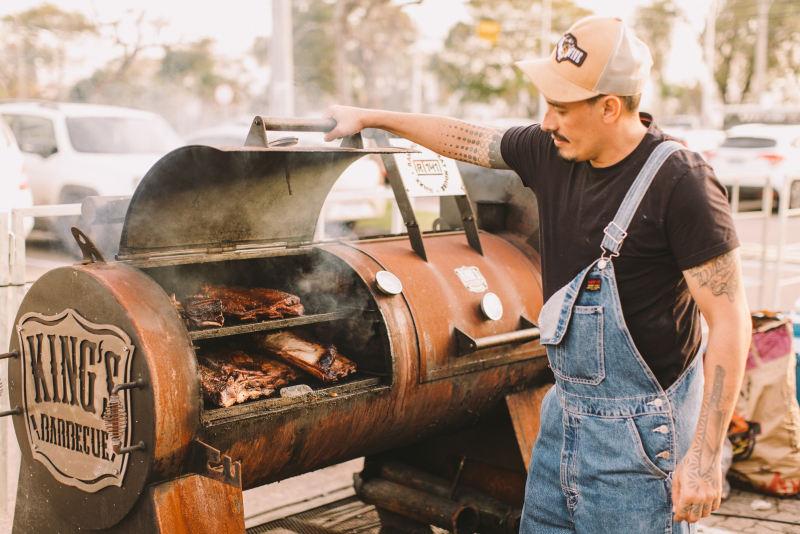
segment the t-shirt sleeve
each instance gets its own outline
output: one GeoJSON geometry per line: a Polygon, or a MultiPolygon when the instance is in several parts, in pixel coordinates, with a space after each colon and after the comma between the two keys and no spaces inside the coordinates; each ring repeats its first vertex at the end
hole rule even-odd
{"type": "Polygon", "coordinates": [[[512,127],[504,133],[501,143],[501,154],[506,164],[519,175],[525,185],[535,191],[537,190],[539,175],[536,168],[541,168],[542,160],[545,156],[544,152],[545,144],[551,142],[548,135],[542,131],[538,124],[525,127],[512,127]]]}
{"type": "Polygon", "coordinates": [[[670,245],[680,270],[686,270],[695,267],[738,247],[739,243],[725,189],[716,178],[712,169],[703,163],[694,163],[678,180],[668,201],[665,224],[670,245]]]}

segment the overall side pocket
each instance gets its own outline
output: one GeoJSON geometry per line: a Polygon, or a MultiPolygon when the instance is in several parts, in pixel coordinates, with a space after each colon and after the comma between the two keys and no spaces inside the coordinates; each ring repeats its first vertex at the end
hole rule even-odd
{"type": "Polygon", "coordinates": [[[574,306],[568,328],[560,343],[556,345],[546,345],[552,370],[560,379],[571,382],[592,385],[598,385],[605,377],[603,337],[603,306],[574,306]]]}

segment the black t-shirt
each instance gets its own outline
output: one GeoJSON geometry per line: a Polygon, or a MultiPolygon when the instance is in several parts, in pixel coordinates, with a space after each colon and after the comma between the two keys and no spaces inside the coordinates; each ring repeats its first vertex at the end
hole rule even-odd
{"type": "MultiPolygon", "coordinates": [[[[671,155],[660,169],[632,219],[619,256],[613,260],[625,320],[637,348],[664,389],[676,380],[696,353],[701,341],[699,311],[689,292],[682,272],[739,247],[725,191],[710,168],[698,154],[682,150],[671,155]]],[[[594,169],[589,162],[568,162],[560,158],[551,137],[536,125],[512,128],[505,133],[501,145],[502,158],[536,194],[539,211],[541,252],[545,301],[601,255],[603,230],[613,219],[624,197],[653,149],[668,137],[652,122],[644,138],[634,151],[614,166],[594,169]]],[[[646,126],[650,118],[642,115],[646,126]]]]}

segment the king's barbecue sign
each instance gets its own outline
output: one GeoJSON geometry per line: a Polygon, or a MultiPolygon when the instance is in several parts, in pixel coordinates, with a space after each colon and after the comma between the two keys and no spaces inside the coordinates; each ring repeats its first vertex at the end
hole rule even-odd
{"type": "MultiPolygon", "coordinates": [[[[90,322],[71,308],[53,317],[31,312],[22,316],[16,328],[22,356],[25,419],[30,447],[34,458],[43,463],[59,482],[93,493],[109,486],[121,486],[127,465],[127,455],[116,455],[109,451],[109,438],[104,428],[102,416],[113,386],[129,381],[130,365],[134,350],[130,337],[122,330],[112,325],[101,325],[90,322]]],[[[128,406],[129,392],[123,389],[120,399],[128,412],[128,426],[122,441],[122,447],[129,444],[132,417],[128,406]]]]}

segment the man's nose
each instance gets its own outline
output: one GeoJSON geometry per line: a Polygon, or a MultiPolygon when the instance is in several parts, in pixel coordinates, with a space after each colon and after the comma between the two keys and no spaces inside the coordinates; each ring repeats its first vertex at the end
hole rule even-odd
{"type": "Polygon", "coordinates": [[[542,130],[549,131],[554,131],[558,129],[558,125],[557,125],[554,112],[550,106],[548,105],[545,115],[540,126],[542,130]]]}

